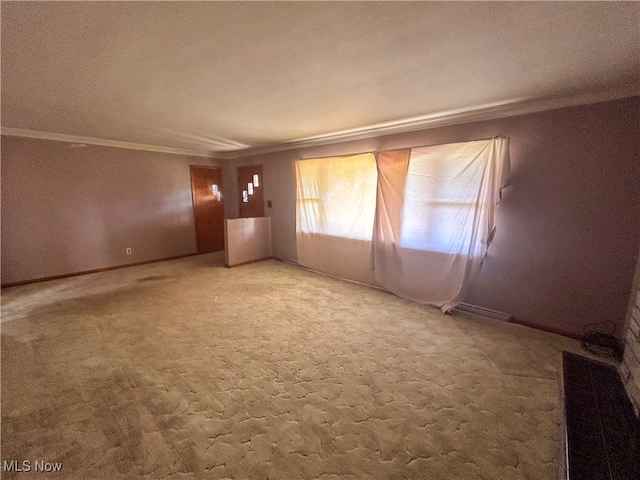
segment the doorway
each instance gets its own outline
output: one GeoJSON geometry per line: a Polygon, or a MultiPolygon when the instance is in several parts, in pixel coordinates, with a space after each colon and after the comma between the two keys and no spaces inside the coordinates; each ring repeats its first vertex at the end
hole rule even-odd
{"type": "Polygon", "coordinates": [[[197,252],[199,254],[224,250],[224,210],[222,200],[222,176],[221,169],[217,167],[190,165],[193,206],[197,252]]]}
{"type": "Polygon", "coordinates": [[[239,218],[264,217],[264,203],[262,165],[253,165],[255,166],[237,167],[238,192],[239,218]]]}

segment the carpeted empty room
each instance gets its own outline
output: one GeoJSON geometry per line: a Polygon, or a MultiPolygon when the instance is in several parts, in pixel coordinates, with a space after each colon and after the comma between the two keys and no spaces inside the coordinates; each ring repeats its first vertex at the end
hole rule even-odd
{"type": "Polygon", "coordinates": [[[640,480],[640,2],[270,1],[49,2],[0,0],[0,365],[0,480],[640,480]]]}
{"type": "Polygon", "coordinates": [[[3,478],[36,478],[33,461],[63,464],[61,472],[50,478],[83,479],[169,478],[300,479],[323,478],[508,479],[559,478],[564,465],[560,368],[562,350],[580,351],[578,341],[518,325],[457,313],[450,315],[370,287],[339,280],[274,260],[228,269],[220,252],[194,257],[4,289],[2,295],[2,458],[32,461],[31,472],[5,472],[3,478]]]}

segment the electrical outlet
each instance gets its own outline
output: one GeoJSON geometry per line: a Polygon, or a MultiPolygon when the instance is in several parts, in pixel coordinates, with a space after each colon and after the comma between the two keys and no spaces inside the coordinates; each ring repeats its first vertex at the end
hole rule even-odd
{"type": "Polygon", "coordinates": [[[127,248],[126,250],[126,254],[128,255],[132,254],[132,250],[131,248],[127,248]]]}
{"type": "Polygon", "coordinates": [[[267,206],[268,208],[272,208],[272,202],[271,200],[267,200],[267,206]]]}

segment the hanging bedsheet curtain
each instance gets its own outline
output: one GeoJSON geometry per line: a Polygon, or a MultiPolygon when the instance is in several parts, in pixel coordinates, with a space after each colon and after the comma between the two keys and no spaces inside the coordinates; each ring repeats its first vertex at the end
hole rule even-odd
{"type": "Polygon", "coordinates": [[[402,297],[441,308],[445,312],[452,308],[463,298],[480,269],[494,231],[494,209],[500,198],[501,187],[506,186],[510,172],[508,138],[493,139],[383,152],[347,156],[296,161],[297,190],[296,229],[298,264],[340,277],[380,286],[402,297]]]}
{"type": "Polygon", "coordinates": [[[399,296],[441,308],[444,313],[452,308],[461,300],[479,271],[494,232],[494,209],[500,198],[501,188],[507,185],[510,172],[508,138],[495,138],[487,140],[442,145],[379,153],[377,161],[378,172],[376,217],[373,236],[374,270],[376,283],[399,296]]]}
{"type": "Polygon", "coordinates": [[[375,284],[372,265],[372,240],[376,200],[376,180],[377,174],[374,154],[367,153],[349,156],[302,160],[296,162],[297,195],[296,220],[297,255],[299,264],[321,272],[370,284],[375,284]]]}

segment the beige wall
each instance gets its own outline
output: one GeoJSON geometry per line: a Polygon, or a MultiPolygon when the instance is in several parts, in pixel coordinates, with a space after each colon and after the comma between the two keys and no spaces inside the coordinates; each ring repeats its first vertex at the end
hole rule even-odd
{"type": "MultiPolygon", "coordinates": [[[[250,157],[233,161],[231,167],[262,163],[264,167],[265,200],[273,201],[273,207],[264,211],[272,220],[272,251],[276,258],[296,261],[295,216],[295,182],[293,162],[298,159],[480,139],[501,135],[511,137],[512,185],[504,191],[504,199],[497,210],[497,233],[481,273],[465,302],[511,314],[519,322],[573,336],[579,336],[588,322],[612,320],[618,324],[617,334],[621,336],[637,258],[637,246],[640,239],[640,98],[636,98],[568,108],[489,121],[478,122],[344,143],[250,157]]],[[[238,212],[234,190],[231,194],[231,216],[238,212]]]]}
{"type": "MultiPolygon", "coordinates": [[[[85,148],[71,148],[71,144],[64,142],[3,136],[1,142],[2,204],[1,217],[2,241],[1,250],[2,284],[195,253],[196,249],[190,182],[189,164],[214,165],[211,159],[90,145],[85,148]],[[126,248],[132,248],[132,255],[126,255],[126,248]]],[[[231,180],[227,171],[223,171],[224,182],[231,180]]]]}

